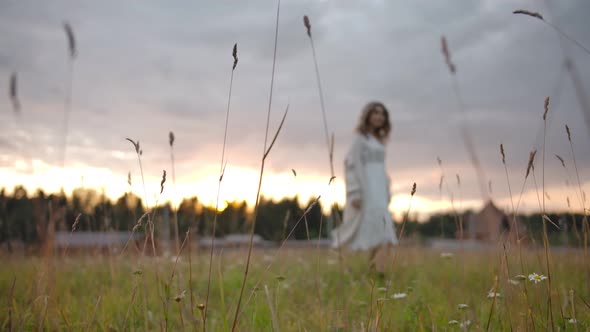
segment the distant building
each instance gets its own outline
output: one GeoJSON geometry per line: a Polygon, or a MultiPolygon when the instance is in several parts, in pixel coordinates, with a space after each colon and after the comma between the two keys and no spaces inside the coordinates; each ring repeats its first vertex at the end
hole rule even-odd
{"type": "MultiPolygon", "coordinates": [[[[495,242],[506,239],[510,242],[516,242],[516,231],[515,226],[518,227],[518,232],[522,241],[523,235],[527,234],[525,225],[518,217],[515,222],[511,217],[495,206],[492,201],[488,201],[482,209],[476,213],[470,213],[465,216],[465,223],[464,238],[468,239],[491,242],[495,242]]],[[[461,237],[458,231],[457,233],[457,238],[461,237]]]]}
{"type": "Polygon", "coordinates": [[[127,243],[130,249],[131,248],[143,243],[138,243],[143,236],[138,234],[131,235],[131,232],[119,232],[115,231],[101,232],[76,231],[72,232],[66,231],[59,231],[55,233],[54,248],[58,252],[65,251],[67,247],[68,252],[87,251],[99,251],[113,253],[120,251],[127,243]]]}
{"type": "MultiPolygon", "coordinates": [[[[250,234],[229,234],[224,237],[220,238],[216,238],[214,243],[215,247],[233,248],[248,247],[250,243],[250,234]]],[[[271,241],[264,240],[260,235],[254,234],[252,241],[253,247],[272,247],[277,245],[271,241]]],[[[211,237],[202,237],[198,239],[198,243],[199,247],[205,247],[210,248],[211,244],[211,237]]]]}

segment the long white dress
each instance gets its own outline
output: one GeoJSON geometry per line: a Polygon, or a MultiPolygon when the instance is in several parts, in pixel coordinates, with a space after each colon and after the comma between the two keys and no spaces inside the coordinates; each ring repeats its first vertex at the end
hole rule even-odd
{"type": "Polygon", "coordinates": [[[389,189],[389,179],[386,172],[385,163],[385,146],[371,135],[366,136],[357,134],[345,160],[346,200],[342,224],[332,232],[332,247],[346,246],[352,250],[368,250],[384,244],[397,244],[398,240],[394,230],[393,222],[388,207],[391,196],[389,189]],[[358,198],[361,202],[361,209],[356,209],[350,204],[358,198]]]}

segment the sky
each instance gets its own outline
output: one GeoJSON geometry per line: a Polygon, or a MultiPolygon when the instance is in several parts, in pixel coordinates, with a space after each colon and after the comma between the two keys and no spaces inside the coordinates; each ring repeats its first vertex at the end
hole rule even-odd
{"type": "MultiPolygon", "coordinates": [[[[574,211],[582,211],[582,193],[590,189],[590,135],[571,77],[564,68],[564,52],[571,56],[586,95],[590,95],[590,55],[537,19],[511,14],[516,9],[539,11],[550,22],[583,45],[590,48],[590,2],[583,0],[382,1],[316,0],[283,0],[281,4],[276,66],[270,121],[271,134],[276,129],[287,104],[290,108],[283,129],[266,163],[261,194],[273,198],[298,196],[303,203],[320,195],[324,205],[345,200],[342,164],[362,107],[371,99],[385,102],[394,126],[387,148],[387,169],[392,181],[393,198],[390,208],[397,218],[409,208],[420,217],[451,209],[479,208],[488,197],[507,212],[523,192],[519,212],[538,212],[544,195],[546,210],[568,211],[568,198],[574,211]],[[334,161],[336,180],[331,184],[326,142],[310,44],[301,18],[310,17],[323,89],[329,130],[335,137],[334,161]],[[484,172],[485,194],[480,193],[477,178],[460,135],[461,126],[469,128],[484,172]],[[440,50],[442,34],[447,38],[452,59],[457,68],[456,81],[463,112],[440,50]],[[538,148],[534,179],[524,179],[530,150],[538,148]],[[551,98],[545,138],[545,160],[543,164],[543,103],[546,96],[551,98]],[[501,161],[499,144],[505,146],[507,174],[501,161]],[[573,154],[565,130],[565,123],[572,129],[573,154]],[[410,200],[412,183],[417,183],[417,194],[410,200]],[[565,170],[554,154],[565,159],[565,170]]],[[[0,0],[0,89],[6,91],[0,99],[0,186],[11,190],[16,185],[53,192],[82,186],[102,191],[114,199],[130,189],[152,204],[197,195],[203,203],[213,205],[216,198],[234,43],[238,44],[239,62],[234,74],[226,150],[227,165],[221,186],[220,201],[255,200],[264,141],[273,54],[277,1],[163,1],[145,0],[115,1],[66,1],[0,0]],[[65,164],[60,166],[64,134],[64,103],[69,90],[70,72],[67,43],[62,24],[69,21],[76,37],[78,55],[72,64],[72,94],[65,164]],[[8,96],[10,73],[18,72],[18,92],[22,110],[16,115],[8,96]],[[141,142],[145,190],[134,148],[125,138],[141,142]],[[172,180],[171,152],[167,136],[174,131],[175,186],[172,180]],[[168,172],[165,190],[159,195],[163,169],[168,172]],[[130,171],[133,184],[126,182],[130,171]]]]}

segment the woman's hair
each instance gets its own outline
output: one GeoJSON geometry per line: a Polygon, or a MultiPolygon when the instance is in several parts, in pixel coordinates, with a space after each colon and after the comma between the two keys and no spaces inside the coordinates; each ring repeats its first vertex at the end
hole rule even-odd
{"type": "Polygon", "coordinates": [[[363,109],[356,131],[363,135],[374,134],[378,139],[382,141],[386,140],[389,136],[391,129],[391,125],[389,117],[389,113],[387,109],[383,103],[374,101],[368,103],[363,109]],[[384,116],[385,120],[382,127],[373,132],[369,122],[370,117],[372,113],[376,111],[377,108],[381,108],[384,112],[384,116]]]}

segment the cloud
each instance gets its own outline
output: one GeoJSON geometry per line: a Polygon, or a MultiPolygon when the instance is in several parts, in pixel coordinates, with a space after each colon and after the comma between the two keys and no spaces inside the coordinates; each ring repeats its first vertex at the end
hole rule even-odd
{"type": "MultiPolygon", "coordinates": [[[[275,85],[270,128],[274,131],[287,104],[291,105],[287,121],[268,163],[270,173],[290,172],[291,167],[317,179],[330,177],[310,46],[302,22],[302,15],[310,16],[325,97],[330,129],[336,136],[335,163],[337,175],[342,173],[342,162],[362,105],[372,99],[384,100],[391,112],[395,130],[388,148],[388,168],[399,189],[419,181],[419,194],[430,200],[439,200],[437,156],[444,160],[448,179],[459,173],[463,180],[462,192],[466,197],[479,198],[477,182],[459,134],[459,125],[468,124],[488,179],[494,183],[498,200],[508,197],[499,156],[499,143],[505,144],[510,175],[521,180],[531,148],[542,149],[542,109],[545,96],[551,95],[551,108],[546,139],[546,186],[562,186],[565,174],[552,155],[561,154],[571,166],[571,154],[563,127],[567,123],[572,128],[578,165],[584,182],[589,181],[590,155],[585,153],[590,138],[568,75],[562,68],[563,56],[556,33],[540,22],[510,14],[515,8],[537,9],[584,45],[590,45],[586,16],[589,4],[582,0],[554,3],[550,9],[539,7],[537,2],[520,0],[439,3],[423,0],[410,3],[294,0],[282,2],[275,85]],[[440,35],[446,35],[457,69],[457,81],[465,107],[465,115],[459,110],[451,79],[440,52],[440,35]]],[[[9,160],[35,158],[56,166],[63,132],[63,103],[68,81],[67,46],[61,24],[65,19],[72,23],[78,41],[79,57],[75,60],[72,110],[68,143],[68,162],[105,169],[122,176],[135,167],[134,155],[125,137],[141,140],[148,172],[158,174],[169,162],[168,132],[172,129],[177,137],[175,149],[179,178],[217,177],[201,173],[219,163],[231,65],[231,47],[237,41],[240,61],[235,72],[228,140],[229,163],[246,168],[258,168],[265,126],[273,46],[276,3],[265,1],[238,2],[186,1],[171,3],[144,1],[74,3],[59,1],[41,5],[32,1],[6,1],[0,4],[0,69],[0,89],[7,91],[7,79],[12,70],[18,70],[24,127],[15,123],[7,98],[0,98],[0,121],[5,125],[0,135],[0,154],[4,172],[17,171],[9,160]]],[[[569,49],[585,83],[590,77],[590,57],[570,44],[569,49]]]]}

